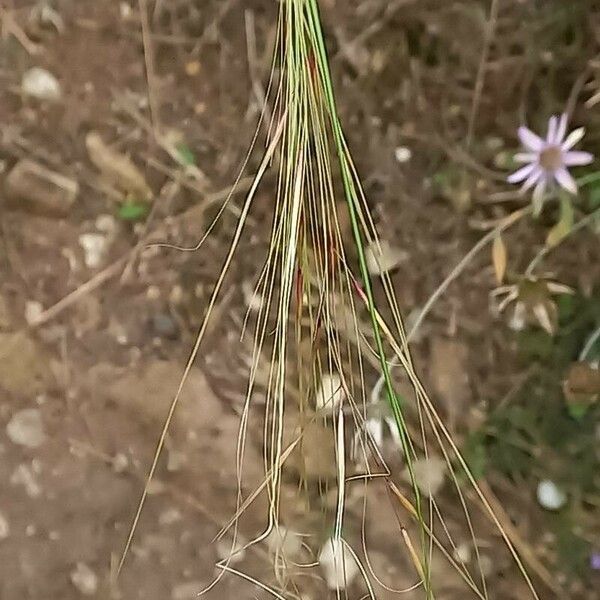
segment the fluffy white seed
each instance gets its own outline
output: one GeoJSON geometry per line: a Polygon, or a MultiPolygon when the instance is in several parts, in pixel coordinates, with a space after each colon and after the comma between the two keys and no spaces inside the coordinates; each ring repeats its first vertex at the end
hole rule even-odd
{"type": "Polygon", "coordinates": [[[343,590],[350,586],[352,582],[359,573],[359,567],[353,555],[342,539],[336,537],[332,537],[325,542],[319,554],[319,563],[323,571],[327,585],[330,590],[343,590]]]}
{"type": "Polygon", "coordinates": [[[412,467],[416,483],[421,493],[428,497],[434,496],[442,487],[445,479],[446,465],[442,459],[437,457],[428,457],[414,461],[412,467]]]}
{"type": "Polygon", "coordinates": [[[317,410],[327,409],[331,411],[334,411],[339,408],[345,397],[345,392],[342,385],[341,377],[336,373],[332,373],[323,375],[320,386],[317,391],[316,396],[316,406],[317,410]]]}

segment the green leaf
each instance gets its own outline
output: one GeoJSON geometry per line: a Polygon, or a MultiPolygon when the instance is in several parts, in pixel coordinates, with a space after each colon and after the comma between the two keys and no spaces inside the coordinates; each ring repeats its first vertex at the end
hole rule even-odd
{"type": "Polygon", "coordinates": [[[595,210],[600,208],[600,186],[594,186],[590,191],[588,196],[589,206],[591,210],[595,210]]]}
{"type": "Polygon", "coordinates": [[[127,199],[119,208],[117,214],[118,218],[124,221],[137,221],[146,217],[149,211],[149,207],[147,203],[140,202],[133,199],[127,199]]]}
{"type": "Polygon", "coordinates": [[[579,421],[583,419],[587,413],[590,407],[590,404],[578,403],[567,403],[568,412],[571,417],[577,421],[579,421]]]}
{"type": "Polygon", "coordinates": [[[481,432],[473,432],[468,436],[463,449],[463,455],[474,479],[478,480],[484,477],[486,472],[488,461],[487,451],[485,445],[485,435],[481,432]]]}
{"type": "Polygon", "coordinates": [[[517,341],[520,352],[525,359],[533,360],[537,359],[544,360],[549,359],[553,351],[553,338],[544,331],[534,330],[525,330],[517,334],[517,341]]]}
{"type": "Polygon", "coordinates": [[[549,247],[553,247],[562,241],[571,231],[573,227],[574,218],[574,214],[571,197],[565,194],[561,194],[560,199],[560,217],[558,222],[551,229],[548,233],[546,241],[546,245],[549,247]]]}
{"type": "Polygon", "coordinates": [[[196,165],[196,157],[192,150],[185,144],[185,143],[181,142],[176,144],[176,148],[180,159],[182,164],[186,166],[192,166],[196,165]]]}

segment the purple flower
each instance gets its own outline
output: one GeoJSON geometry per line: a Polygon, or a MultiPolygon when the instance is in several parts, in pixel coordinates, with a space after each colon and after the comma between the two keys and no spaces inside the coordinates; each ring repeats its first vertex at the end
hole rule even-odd
{"type": "Polygon", "coordinates": [[[593,552],[590,557],[590,565],[593,570],[600,570],[600,552],[593,552]]]}
{"type": "Polygon", "coordinates": [[[585,132],[583,128],[576,129],[567,136],[567,115],[563,113],[560,117],[552,116],[549,120],[546,139],[541,138],[524,126],[519,127],[518,132],[519,137],[527,152],[515,154],[515,161],[527,164],[508,177],[508,182],[513,183],[523,182],[522,192],[534,187],[533,202],[535,211],[539,212],[543,202],[544,194],[548,186],[555,183],[571,194],[577,194],[577,184],[568,171],[568,167],[590,164],[594,159],[593,155],[587,152],[571,150],[583,137],[585,132]]]}

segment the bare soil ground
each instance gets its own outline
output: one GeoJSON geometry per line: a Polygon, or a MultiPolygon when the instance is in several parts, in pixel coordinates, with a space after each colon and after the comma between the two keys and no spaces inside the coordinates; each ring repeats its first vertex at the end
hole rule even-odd
{"type": "MultiPolygon", "coordinates": [[[[274,43],[277,3],[264,0],[183,0],[148,3],[151,57],[144,48],[138,3],[61,0],[35,3],[14,1],[3,4],[0,40],[0,185],[2,240],[0,255],[0,594],[1,600],[95,598],[191,599],[216,577],[215,563],[229,552],[210,541],[236,510],[235,456],[239,414],[247,373],[248,344],[237,337],[248,304],[247,290],[258,276],[266,248],[274,187],[269,180],[258,196],[213,325],[185,391],[127,561],[117,583],[112,580],[170,400],[177,386],[236,220],[237,194],[215,234],[198,253],[146,246],[152,240],[192,247],[202,235],[236,176],[253,138],[274,43]],[[93,130],[116,152],[131,157],[153,192],[150,212],[134,223],[118,211],[124,192],[138,192],[102,178],[85,142],[93,130]],[[25,158],[78,184],[74,203],[15,200],[5,184],[14,166],[25,158]],[[34,66],[54,74],[61,92],[55,100],[40,100],[22,92],[22,76],[34,66]],[[153,134],[152,121],[168,133],[168,142],[193,153],[196,171],[186,175],[153,134]],[[29,409],[25,432],[8,434],[16,415],[29,409]]],[[[524,105],[532,111],[558,110],[598,49],[598,14],[589,2],[572,1],[572,11],[581,15],[567,57],[545,57],[549,16],[532,2],[508,1],[501,14],[470,153],[461,149],[483,44],[483,2],[394,2],[326,0],[323,9],[341,112],[381,237],[407,254],[394,276],[402,311],[410,319],[491,222],[523,203],[516,195],[501,203],[488,202],[491,195],[503,190],[504,171],[493,161],[504,147],[516,147],[514,132],[524,105]],[[466,181],[441,194],[432,175],[457,164],[466,181]],[[553,85],[542,98],[534,81],[536,74],[553,85]],[[395,155],[398,147],[411,149],[411,159],[400,163],[395,155]],[[510,28],[525,21],[531,43],[510,28]]],[[[452,286],[425,322],[414,345],[415,358],[451,430],[463,441],[480,426],[490,408],[511,398],[531,369],[520,357],[514,336],[488,306],[495,276],[488,255],[481,255],[452,286]]],[[[531,572],[543,598],[600,598],[598,573],[566,576],[556,561],[555,541],[535,500],[535,476],[513,482],[493,470],[486,479],[523,544],[548,570],[531,572]]],[[[416,580],[402,543],[389,534],[396,518],[383,487],[372,486],[367,527],[373,564],[389,585],[408,589],[416,580]]],[[[557,279],[590,294],[600,279],[600,250],[597,235],[587,231],[547,261],[557,279]]],[[[495,599],[527,597],[503,544],[482,514],[474,516],[495,599]]],[[[531,248],[543,243],[544,223],[522,222],[511,234],[509,247],[515,268],[528,262],[531,248]]],[[[268,593],[229,573],[206,598],[267,598],[268,593]]],[[[245,458],[244,492],[260,483],[263,464],[258,433],[249,442],[245,458]]],[[[269,582],[272,575],[264,544],[247,551],[242,567],[269,582]]],[[[243,515],[240,534],[249,539],[264,526],[264,499],[243,515]]],[[[468,598],[454,572],[440,564],[443,598],[468,598]]],[[[305,598],[325,598],[318,568],[307,569],[305,598]]],[[[319,526],[305,506],[289,508],[309,531],[319,526]]],[[[362,503],[359,497],[348,505],[359,540],[362,503]]],[[[598,116],[585,116],[598,145],[598,116]]],[[[261,157],[252,155],[246,172],[251,175],[261,157]]],[[[452,536],[468,543],[469,533],[457,529],[452,536]]],[[[397,596],[379,586],[378,599],[397,596]]],[[[360,598],[366,591],[357,586],[348,597],[360,598]]],[[[418,591],[398,597],[419,598],[418,591]]]]}

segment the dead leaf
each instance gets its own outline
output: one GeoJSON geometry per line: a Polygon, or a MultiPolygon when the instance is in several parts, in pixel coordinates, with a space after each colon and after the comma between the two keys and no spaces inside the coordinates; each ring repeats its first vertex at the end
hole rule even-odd
{"type": "Polygon", "coordinates": [[[377,276],[381,276],[397,268],[401,263],[406,262],[409,258],[409,254],[405,251],[393,246],[385,240],[380,242],[373,242],[368,245],[365,250],[365,259],[368,270],[371,275],[377,276]]]}
{"type": "Polygon", "coordinates": [[[86,137],[86,146],[91,161],[98,169],[104,177],[126,194],[131,194],[140,199],[149,200],[152,196],[152,192],[144,176],[138,168],[129,157],[107,146],[98,133],[90,132],[86,137]]]}
{"type": "Polygon", "coordinates": [[[500,284],[503,282],[506,271],[507,261],[507,251],[506,246],[501,235],[499,233],[494,239],[492,250],[492,259],[496,277],[497,283],[500,284]]]}
{"type": "Polygon", "coordinates": [[[590,405],[598,401],[600,397],[600,370],[585,362],[577,362],[572,364],[568,371],[567,376],[563,383],[563,388],[567,401],[573,404],[577,404],[590,405]]]}

